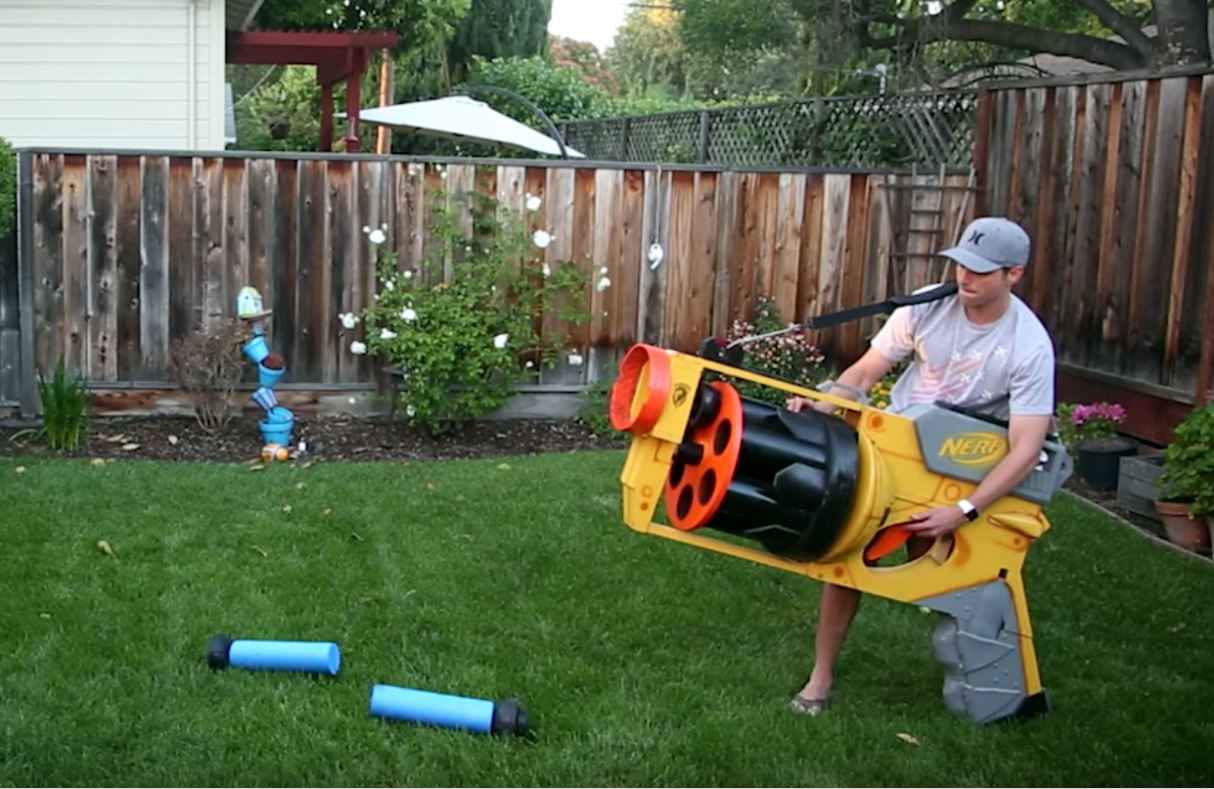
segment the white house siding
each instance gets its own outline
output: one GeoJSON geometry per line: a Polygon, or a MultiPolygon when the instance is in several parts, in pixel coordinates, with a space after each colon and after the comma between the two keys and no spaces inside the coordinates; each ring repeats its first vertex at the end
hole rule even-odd
{"type": "Polygon", "coordinates": [[[215,150],[223,148],[224,66],[224,4],[219,0],[0,0],[0,134],[14,145],[153,150],[215,150]],[[192,65],[189,18],[192,8],[195,20],[192,65]],[[190,134],[190,96],[194,96],[193,135],[190,134]]]}

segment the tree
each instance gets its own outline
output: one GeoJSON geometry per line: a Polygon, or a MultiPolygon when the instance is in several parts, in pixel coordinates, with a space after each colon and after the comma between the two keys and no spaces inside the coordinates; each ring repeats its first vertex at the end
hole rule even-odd
{"type": "Polygon", "coordinates": [[[606,53],[606,63],[620,83],[625,94],[636,96],[659,94],[674,97],[686,95],[688,87],[687,62],[687,48],[679,32],[679,14],[669,9],[642,8],[638,7],[631,10],[618,30],[613,43],[606,53]]]}
{"type": "Polygon", "coordinates": [[[607,65],[603,56],[594,44],[565,37],[549,36],[549,58],[554,66],[568,68],[578,72],[584,80],[612,94],[619,93],[618,81],[607,65]]]}
{"type": "Polygon", "coordinates": [[[498,58],[525,57],[548,54],[548,38],[547,27],[551,17],[552,0],[472,0],[470,11],[463,19],[448,47],[448,60],[453,83],[465,80],[474,56],[490,60],[498,58]]]}
{"type": "Polygon", "coordinates": [[[787,45],[791,37],[811,26],[818,41],[832,41],[831,52],[852,55],[865,50],[889,50],[901,59],[938,42],[975,42],[994,46],[1010,54],[1045,53],[1074,57],[1118,69],[1127,69],[1210,62],[1208,8],[1206,0],[985,0],[671,0],[684,13],[683,34],[689,46],[696,48],[715,47],[723,51],[756,46],[763,42],[787,45]],[[1141,28],[1153,20],[1157,33],[1150,37],[1141,28]]]}

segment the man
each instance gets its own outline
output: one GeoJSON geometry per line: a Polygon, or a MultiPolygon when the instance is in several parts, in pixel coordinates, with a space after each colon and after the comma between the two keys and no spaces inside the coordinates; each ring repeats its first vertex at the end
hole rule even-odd
{"type": "MultiPolygon", "coordinates": [[[[871,342],[871,349],[835,381],[833,393],[857,400],[897,363],[913,353],[913,360],[892,390],[889,411],[897,412],[915,404],[941,401],[970,407],[1008,420],[1009,453],[985,477],[970,497],[957,506],[936,508],[913,516],[911,554],[917,557],[937,539],[968,523],[967,512],[982,510],[1007,494],[1028,476],[1037,463],[1054,412],[1054,355],[1051,337],[1028,306],[1012,293],[1029,260],[1030,238],[1020,226],[1004,218],[986,217],[971,222],[958,245],[940,253],[954,261],[958,294],[942,300],[896,310],[871,342]]],[[[811,677],[789,704],[794,711],[816,716],[829,707],[836,661],[862,596],[858,590],[827,584],[823,590],[811,677]]],[[[827,410],[830,404],[794,397],[786,404],[792,412],[811,407],[827,410]]]]}

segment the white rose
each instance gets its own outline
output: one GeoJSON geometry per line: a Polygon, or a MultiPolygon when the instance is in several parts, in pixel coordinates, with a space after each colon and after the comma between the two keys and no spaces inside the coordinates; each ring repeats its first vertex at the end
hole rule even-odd
{"type": "Polygon", "coordinates": [[[547,248],[555,237],[544,230],[536,230],[533,236],[533,241],[536,246],[542,249],[547,248]]]}
{"type": "Polygon", "coordinates": [[[403,277],[407,280],[412,278],[413,276],[413,271],[409,270],[407,270],[403,272],[403,277]]]}
{"type": "Polygon", "coordinates": [[[571,366],[580,367],[583,363],[583,358],[581,354],[575,353],[570,353],[568,356],[568,362],[571,366]]]}
{"type": "Polygon", "coordinates": [[[538,196],[527,194],[526,205],[527,209],[534,212],[540,208],[542,204],[542,199],[538,196]]]}
{"type": "Polygon", "coordinates": [[[394,332],[387,328],[383,328],[381,331],[380,338],[382,340],[389,340],[397,338],[398,335],[394,332]]]}
{"type": "Polygon", "coordinates": [[[394,289],[394,284],[392,280],[386,280],[384,283],[384,290],[390,291],[394,289]]]}
{"type": "Polygon", "coordinates": [[[383,229],[377,228],[369,232],[369,240],[372,245],[381,245],[386,239],[386,235],[383,229]]]}
{"type": "Polygon", "coordinates": [[[338,316],[343,327],[348,330],[354,329],[359,322],[359,318],[353,313],[344,313],[338,316]]]}
{"type": "Polygon", "coordinates": [[[412,405],[408,405],[406,408],[406,412],[407,416],[411,418],[416,415],[416,408],[412,405]]]}
{"type": "Polygon", "coordinates": [[[407,322],[411,322],[417,319],[417,314],[412,308],[406,307],[401,311],[400,315],[401,319],[407,322]]]}
{"type": "Polygon", "coordinates": [[[551,269],[549,265],[545,263],[542,268],[542,272],[545,279],[551,275],[551,269]]]}
{"type": "Polygon", "coordinates": [[[367,349],[365,344],[359,341],[355,341],[350,344],[350,353],[357,355],[361,355],[365,354],[367,349]]]}
{"type": "Polygon", "coordinates": [[[506,347],[509,338],[508,334],[503,333],[494,337],[493,342],[494,346],[498,349],[502,349],[506,347]]]}
{"type": "Polygon", "coordinates": [[[596,289],[598,292],[602,292],[611,286],[611,280],[605,276],[600,278],[596,285],[596,289]]]}

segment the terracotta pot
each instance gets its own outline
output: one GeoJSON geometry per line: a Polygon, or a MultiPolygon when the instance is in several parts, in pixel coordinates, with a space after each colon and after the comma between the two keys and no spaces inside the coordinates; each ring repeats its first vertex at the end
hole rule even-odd
{"type": "Polygon", "coordinates": [[[1209,554],[1211,549],[1211,533],[1209,524],[1191,515],[1188,503],[1155,501],[1155,507],[1164,524],[1169,541],[1188,550],[1198,553],[1209,554]]]}

